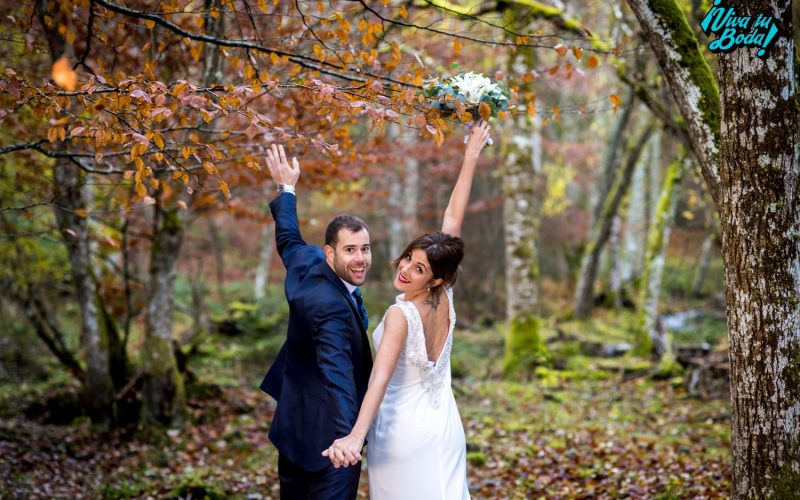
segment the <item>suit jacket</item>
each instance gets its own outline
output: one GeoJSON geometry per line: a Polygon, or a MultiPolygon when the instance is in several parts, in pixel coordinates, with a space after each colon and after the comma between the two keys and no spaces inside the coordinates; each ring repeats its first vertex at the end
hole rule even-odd
{"type": "Polygon", "coordinates": [[[320,454],[335,440],[350,433],[366,391],[372,365],[372,357],[368,339],[354,302],[341,280],[325,261],[323,251],[318,247],[306,244],[301,237],[297,221],[295,195],[283,193],[269,204],[275,221],[277,250],[287,270],[285,292],[290,308],[287,338],[260,387],[277,400],[277,407],[268,437],[282,454],[296,464],[309,471],[321,470],[331,462],[320,454]]]}

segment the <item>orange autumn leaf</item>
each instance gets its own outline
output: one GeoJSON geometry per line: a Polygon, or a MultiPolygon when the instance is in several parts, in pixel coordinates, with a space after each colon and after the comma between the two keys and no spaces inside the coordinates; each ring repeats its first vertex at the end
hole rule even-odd
{"type": "Polygon", "coordinates": [[[62,56],[53,64],[51,78],[57,85],[69,91],[75,90],[77,83],[77,78],[76,74],[72,68],[68,59],[66,56],[62,56]]]}
{"type": "Polygon", "coordinates": [[[588,59],[587,62],[587,66],[589,69],[593,69],[597,67],[599,65],[600,61],[599,57],[595,55],[591,55],[588,59]]]}
{"type": "Polygon", "coordinates": [[[568,51],[568,47],[564,44],[559,44],[554,47],[554,48],[557,53],[560,57],[565,57],[568,51]]]}
{"type": "Polygon", "coordinates": [[[491,110],[490,106],[486,103],[485,102],[481,102],[478,107],[478,111],[480,115],[483,120],[488,122],[491,117],[491,110]]]}
{"type": "Polygon", "coordinates": [[[583,56],[583,54],[582,50],[578,47],[573,47],[572,51],[573,55],[577,60],[581,60],[583,56]]]}
{"type": "Polygon", "coordinates": [[[615,111],[618,109],[621,104],[621,100],[618,95],[614,94],[612,94],[609,98],[609,99],[614,106],[615,111]]]}

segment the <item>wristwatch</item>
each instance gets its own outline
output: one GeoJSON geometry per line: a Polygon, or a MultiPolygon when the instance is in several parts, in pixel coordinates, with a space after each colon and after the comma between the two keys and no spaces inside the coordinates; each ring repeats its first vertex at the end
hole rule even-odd
{"type": "Polygon", "coordinates": [[[279,194],[286,193],[296,194],[295,191],[295,186],[287,184],[278,184],[277,187],[277,191],[279,194]]]}

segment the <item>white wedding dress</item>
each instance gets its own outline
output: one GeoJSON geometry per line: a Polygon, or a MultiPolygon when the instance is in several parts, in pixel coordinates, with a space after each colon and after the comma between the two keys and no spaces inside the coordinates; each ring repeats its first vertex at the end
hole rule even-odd
{"type": "MultiPolygon", "coordinates": [[[[446,500],[469,499],[466,472],[466,445],[464,431],[451,387],[450,358],[455,320],[452,289],[447,289],[450,326],[443,350],[435,363],[428,360],[422,321],[415,305],[399,296],[393,306],[401,308],[408,325],[408,337],[373,424],[368,433],[367,461],[370,495],[371,500],[446,500]]],[[[376,351],[378,351],[383,333],[383,319],[372,335],[376,351]]]]}

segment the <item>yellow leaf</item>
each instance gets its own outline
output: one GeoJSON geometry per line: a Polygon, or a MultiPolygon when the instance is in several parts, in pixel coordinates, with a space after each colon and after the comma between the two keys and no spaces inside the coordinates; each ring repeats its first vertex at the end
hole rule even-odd
{"type": "Polygon", "coordinates": [[[171,92],[176,97],[181,98],[185,96],[184,90],[185,90],[187,86],[187,82],[185,81],[181,81],[174,86],[171,92]]]}
{"type": "Polygon", "coordinates": [[[478,111],[480,115],[483,120],[488,122],[491,117],[491,110],[490,106],[486,103],[485,102],[481,102],[478,107],[478,111]]]}
{"type": "Polygon", "coordinates": [[[226,182],[221,180],[220,183],[220,188],[227,199],[230,199],[231,197],[228,186],[226,182]]]}
{"type": "Polygon", "coordinates": [[[612,94],[609,98],[610,102],[614,105],[615,109],[618,108],[621,104],[621,100],[618,95],[614,94],[612,94]]]}
{"type": "Polygon", "coordinates": [[[165,145],[165,142],[162,136],[156,132],[154,132],[153,138],[152,138],[155,143],[159,149],[164,149],[165,145]]]}
{"type": "Polygon", "coordinates": [[[253,79],[256,74],[256,73],[255,69],[249,64],[244,66],[244,75],[247,80],[249,80],[253,79]]]}
{"type": "Polygon", "coordinates": [[[406,7],[404,5],[400,7],[400,12],[399,14],[402,19],[407,19],[408,17],[408,15],[406,7]]]}
{"type": "Polygon", "coordinates": [[[158,187],[160,182],[158,179],[154,178],[150,178],[149,181],[150,185],[154,190],[159,188],[158,187]]]}
{"type": "Polygon", "coordinates": [[[528,105],[527,112],[528,116],[532,117],[536,117],[537,111],[535,104],[535,99],[530,101],[528,105]]]}
{"type": "Polygon", "coordinates": [[[88,216],[88,212],[87,210],[83,208],[78,208],[80,209],[76,209],[75,212],[79,217],[83,218],[87,218],[88,216]]]}
{"type": "Polygon", "coordinates": [[[276,53],[272,52],[271,54],[270,52],[270,60],[273,65],[277,65],[278,64],[280,59],[276,53]]]}
{"type": "Polygon", "coordinates": [[[565,44],[561,43],[563,44],[559,44],[554,47],[555,50],[559,56],[559,57],[563,57],[567,54],[568,48],[565,44]]]}
{"type": "Polygon", "coordinates": [[[51,78],[57,85],[69,91],[75,90],[77,82],[77,77],[71,66],[70,62],[66,56],[62,56],[52,66],[51,78]]]}
{"type": "Polygon", "coordinates": [[[187,173],[183,173],[181,179],[185,186],[189,181],[189,177],[187,173]]]}
{"type": "Polygon", "coordinates": [[[184,159],[188,159],[191,153],[190,147],[184,146],[181,153],[184,159]]]}
{"type": "Polygon", "coordinates": [[[203,162],[203,166],[207,173],[214,175],[213,174],[217,173],[217,170],[213,163],[207,162],[203,162]]]}
{"type": "Polygon", "coordinates": [[[136,186],[136,192],[138,196],[142,197],[146,195],[147,191],[146,186],[142,183],[137,181],[136,186]]]}
{"type": "Polygon", "coordinates": [[[364,19],[363,19],[359,22],[358,27],[359,31],[364,31],[367,29],[368,25],[367,21],[364,19]]]}
{"type": "Polygon", "coordinates": [[[155,21],[148,19],[144,21],[144,22],[147,28],[152,30],[155,26],[155,21]]]}

